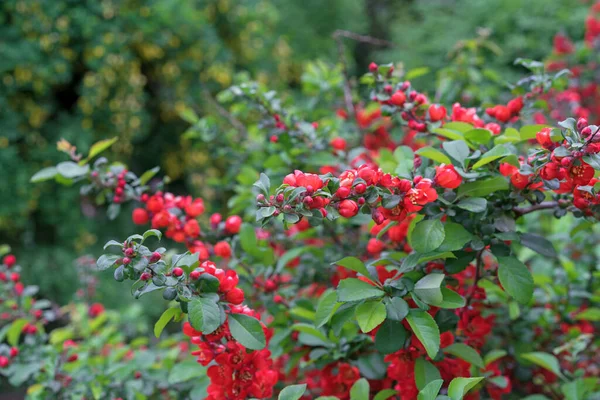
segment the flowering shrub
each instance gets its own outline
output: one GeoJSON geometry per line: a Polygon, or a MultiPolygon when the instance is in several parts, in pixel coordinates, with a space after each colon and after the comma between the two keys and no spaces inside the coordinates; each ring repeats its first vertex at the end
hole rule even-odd
{"type": "MultiPolygon", "coordinates": [[[[459,103],[439,104],[417,89],[394,65],[372,65],[361,79],[369,101],[359,101],[348,81],[342,83],[343,102],[335,100],[324,109],[293,107],[257,83],[243,82],[220,94],[220,102],[236,104],[221,111],[239,133],[243,148],[232,158],[238,185],[230,202],[232,215],[206,214],[204,199],[164,191],[168,178],[158,179],[156,168],[138,177],[123,165],[97,157],[115,142],[108,139],[94,144],[84,159],[69,142],[58,143],[71,159],[38,172],[31,181],[53,180],[62,185],[81,184],[81,194],[112,218],[133,203],[132,220],[143,232],[108,242],[94,265],[98,271],[110,270],[117,282],[130,281],[133,297],[149,296],[165,310],[153,328],[159,343],[149,343],[147,337],[133,340],[120,332],[119,318],[99,304],[56,310],[51,303],[33,299],[34,291],[22,285],[14,257],[5,255],[0,272],[2,318],[8,345],[0,347],[0,371],[14,386],[27,382],[31,398],[169,398],[188,394],[191,398],[222,399],[375,399],[592,399],[600,395],[596,325],[598,321],[597,222],[600,212],[597,172],[600,168],[600,130],[586,93],[564,120],[560,101],[575,85],[567,73],[530,60],[517,61],[533,73],[515,85],[509,100],[475,107],[459,103]],[[44,325],[64,313],[65,323],[47,334],[44,325]],[[182,334],[162,334],[172,321],[180,323],[182,334]],[[197,363],[186,362],[189,343],[197,363]]],[[[190,111],[185,117],[195,124],[185,135],[201,142],[211,124],[190,111]]],[[[598,33],[594,7],[585,40],[592,49],[598,33]]],[[[569,44],[558,38],[556,55],[572,53],[569,44]]],[[[318,96],[319,103],[337,96],[318,96]]]]}

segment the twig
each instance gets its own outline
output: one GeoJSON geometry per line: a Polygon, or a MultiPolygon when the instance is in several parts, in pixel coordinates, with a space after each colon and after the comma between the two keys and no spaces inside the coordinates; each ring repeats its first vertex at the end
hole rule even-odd
{"type": "Polygon", "coordinates": [[[342,66],[342,72],[344,80],[343,86],[345,106],[350,117],[354,117],[355,113],[352,97],[352,91],[347,65],[345,58],[345,50],[342,38],[348,38],[353,40],[378,46],[394,47],[393,43],[388,41],[364,35],[357,34],[346,30],[335,30],[332,35],[337,44],[337,46],[339,61],[342,66]]]}
{"type": "Polygon", "coordinates": [[[216,101],[208,90],[205,87],[202,91],[204,98],[216,109],[219,114],[223,117],[241,134],[243,139],[248,138],[248,132],[243,124],[216,101]]]}
{"type": "Polygon", "coordinates": [[[340,37],[345,37],[357,41],[374,45],[378,46],[389,47],[394,47],[395,45],[394,43],[389,41],[376,38],[371,36],[358,34],[353,32],[337,29],[339,30],[334,31],[333,36],[336,40],[340,37]]]}
{"type": "Polygon", "coordinates": [[[467,295],[466,303],[465,307],[468,307],[470,304],[477,288],[478,283],[481,277],[482,258],[484,249],[482,249],[477,253],[476,260],[476,267],[475,276],[472,288],[468,296],[467,295]]]}
{"type": "Polygon", "coordinates": [[[550,201],[546,202],[543,202],[529,207],[519,208],[514,208],[513,210],[515,213],[517,217],[539,210],[547,209],[551,209],[556,207],[559,205],[558,201],[550,201]]]}
{"type": "Polygon", "coordinates": [[[329,234],[337,246],[342,247],[343,247],[343,245],[334,229],[330,226],[325,223],[323,225],[328,234],[329,234]]]}

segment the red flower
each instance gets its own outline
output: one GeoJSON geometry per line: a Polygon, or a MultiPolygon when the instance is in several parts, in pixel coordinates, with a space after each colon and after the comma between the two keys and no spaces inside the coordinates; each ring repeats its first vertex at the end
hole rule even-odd
{"type": "Polygon", "coordinates": [[[309,186],[314,190],[318,190],[324,186],[324,182],[320,179],[318,175],[309,173],[304,173],[296,169],[293,174],[289,174],[284,178],[283,183],[291,186],[298,187],[302,187],[309,188],[309,186]]]}
{"type": "Polygon", "coordinates": [[[454,165],[446,165],[442,164],[436,168],[436,174],[435,179],[436,183],[444,188],[453,189],[457,188],[462,182],[462,178],[456,171],[454,165]]]}
{"type": "Polygon", "coordinates": [[[517,98],[510,100],[507,104],[507,108],[508,108],[512,115],[518,115],[524,106],[522,97],[517,97],[517,98]]]}
{"type": "Polygon", "coordinates": [[[3,262],[6,266],[7,268],[11,268],[16,262],[16,258],[14,255],[10,254],[4,257],[3,262]]]}
{"type": "Polygon", "coordinates": [[[225,241],[220,241],[214,245],[214,250],[215,254],[221,257],[225,258],[229,258],[231,255],[231,249],[229,243],[225,241]]]}
{"type": "Polygon", "coordinates": [[[194,200],[191,204],[188,204],[185,208],[185,213],[190,217],[194,218],[200,215],[204,212],[204,204],[202,199],[199,198],[194,200]]]}
{"type": "Polygon", "coordinates": [[[406,100],[406,96],[404,92],[400,91],[396,91],[391,97],[389,101],[392,104],[399,107],[403,106],[406,100]]]}
{"type": "Polygon", "coordinates": [[[573,164],[569,170],[569,174],[573,181],[575,185],[579,186],[583,186],[588,185],[594,176],[595,170],[588,164],[582,161],[581,160],[579,165],[573,164]]]}
{"type": "Polygon", "coordinates": [[[344,200],[340,202],[338,212],[339,210],[340,215],[346,218],[351,218],[358,214],[359,208],[356,202],[352,200],[344,200]]]}
{"type": "Polygon", "coordinates": [[[226,293],[226,300],[230,303],[237,305],[241,304],[244,300],[244,293],[241,289],[236,287],[226,293]]]}
{"type": "Polygon", "coordinates": [[[227,233],[232,234],[237,234],[240,230],[242,222],[242,218],[240,216],[236,215],[232,215],[226,219],[225,225],[225,229],[227,233]]]}
{"type": "Polygon", "coordinates": [[[446,118],[447,112],[446,108],[444,106],[432,104],[429,108],[428,112],[429,112],[430,119],[432,122],[436,122],[442,120],[446,118]]]}
{"type": "Polygon", "coordinates": [[[549,128],[545,128],[540,131],[536,133],[536,139],[539,144],[543,147],[547,149],[551,148],[554,144],[554,143],[551,139],[551,129],[549,128]]]}
{"type": "Polygon", "coordinates": [[[340,137],[335,137],[337,138],[332,139],[330,143],[333,149],[340,151],[345,151],[347,147],[347,145],[346,140],[340,137]]]}
{"type": "Polygon", "coordinates": [[[88,313],[91,318],[95,318],[101,314],[105,311],[105,307],[100,303],[94,303],[89,307],[88,312],[88,313]]]}
{"type": "Polygon", "coordinates": [[[516,171],[511,177],[510,179],[512,184],[518,189],[522,189],[526,188],[529,184],[531,175],[524,175],[516,171]]]}
{"type": "Polygon", "coordinates": [[[541,177],[546,180],[551,180],[557,178],[559,173],[560,167],[558,163],[553,162],[549,162],[541,169],[540,174],[541,177]]]}
{"type": "Polygon", "coordinates": [[[200,227],[198,221],[194,219],[191,219],[186,222],[184,226],[184,231],[186,235],[190,238],[197,238],[200,234],[200,227]]]}
{"type": "Polygon", "coordinates": [[[164,201],[163,197],[158,194],[151,196],[150,198],[146,204],[147,209],[152,212],[156,213],[162,210],[164,206],[164,201]]]}
{"type": "Polygon", "coordinates": [[[436,200],[438,196],[436,190],[432,186],[432,181],[429,179],[422,179],[413,189],[409,190],[404,200],[404,205],[408,212],[413,212],[420,211],[424,205],[425,205],[436,200]]]}
{"type": "Polygon", "coordinates": [[[375,238],[371,238],[368,243],[367,246],[367,251],[372,254],[376,254],[380,252],[385,248],[385,244],[381,241],[375,238]]]}
{"type": "Polygon", "coordinates": [[[149,221],[149,217],[148,213],[145,209],[141,208],[137,208],[133,210],[132,217],[134,224],[139,225],[144,225],[148,223],[149,221]]]}

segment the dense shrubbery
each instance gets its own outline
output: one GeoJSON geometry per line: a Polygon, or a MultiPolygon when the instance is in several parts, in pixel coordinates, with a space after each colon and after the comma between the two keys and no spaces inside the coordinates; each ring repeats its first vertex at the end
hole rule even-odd
{"type": "Polygon", "coordinates": [[[136,175],[137,166],[106,159],[104,153],[121,141],[106,138],[88,147],[70,139],[58,142],[62,160],[37,172],[30,180],[41,187],[67,186],[61,192],[78,190],[86,216],[114,220],[134,206],[130,217],[140,232],[129,236],[114,234],[99,257],[78,259],[79,297],[65,308],[36,297],[37,289],[21,283],[21,268],[13,255],[5,255],[0,266],[0,339],[0,372],[12,386],[26,386],[29,398],[104,398],[311,399],[559,399],[595,399],[600,393],[596,331],[598,319],[598,237],[600,146],[597,76],[600,29],[600,5],[595,5],[586,20],[585,40],[578,44],[559,34],[546,64],[522,58],[515,63],[530,73],[514,84],[508,97],[493,84],[480,91],[463,74],[463,64],[479,46],[491,46],[483,36],[460,51],[458,62],[444,69],[436,94],[421,92],[399,65],[371,63],[355,88],[344,65],[336,67],[320,62],[308,64],[301,78],[305,97],[283,96],[242,76],[210,102],[216,115],[199,115],[191,109],[179,110],[191,127],[184,133],[185,147],[200,147],[219,173],[203,183],[203,197],[167,192],[170,182],[156,167],[136,175]],[[161,313],[151,335],[146,324],[132,324],[136,310],[121,315],[93,301],[98,270],[120,282],[131,281],[131,296],[149,298],[144,306],[161,313]],[[215,208],[214,201],[228,202],[215,208]]]}

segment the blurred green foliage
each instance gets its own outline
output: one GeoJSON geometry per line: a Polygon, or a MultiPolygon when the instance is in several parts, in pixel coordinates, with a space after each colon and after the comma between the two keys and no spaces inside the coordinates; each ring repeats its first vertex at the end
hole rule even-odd
{"type": "MultiPolygon", "coordinates": [[[[312,64],[302,80],[305,63],[319,58],[330,63],[339,61],[336,44],[331,35],[337,28],[392,41],[396,46],[384,49],[344,38],[345,54],[350,76],[364,72],[370,60],[402,62],[421,86],[433,93],[443,85],[455,85],[447,92],[484,100],[497,96],[498,84],[511,81],[522,70],[512,64],[515,57],[544,58],[551,49],[553,34],[562,30],[574,37],[581,37],[588,5],[578,0],[433,0],[425,2],[410,0],[333,0],[326,3],[316,0],[185,0],[176,2],[169,0],[5,0],[0,3],[0,151],[0,243],[8,243],[30,269],[24,279],[45,276],[39,283],[44,296],[64,303],[72,296],[78,277],[72,261],[79,255],[95,250],[110,237],[128,236],[129,210],[123,212],[117,223],[82,217],[76,189],[56,191],[51,183],[32,185],[28,179],[41,168],[65,159],[54,146],[63,137],[86,153],[93,141],[117,135],[120,139],[109,155],[122,161],[138,173],[159,164],[173,180],[170,191],[192,193],[207,198],[209,212],[227,209],[226,198],[212,198],[207,186],[233,187],[235,177],[227,172],[227,152],[214,153],[210,147],[191,146],[182,136],[190,124],[178,116],[187,107],[193,106],[199,114],[214,113],[216,105],[206,93],[216,93],[240,79],[238,73],[246,70],[252,77],[274,89],[286,87],[313,93],[316,101],[333,93],[310,84],[340,75],[327,70],[327,64],[312,64]],[[435,80],[430,71],[441,71],[435,80]]],[[[113,307],[124,301],[111,295],[111,285],[100,285],[100,297],[113,307]]],[[[210,129],[237,134],[224,119],[210,129]]]]}

